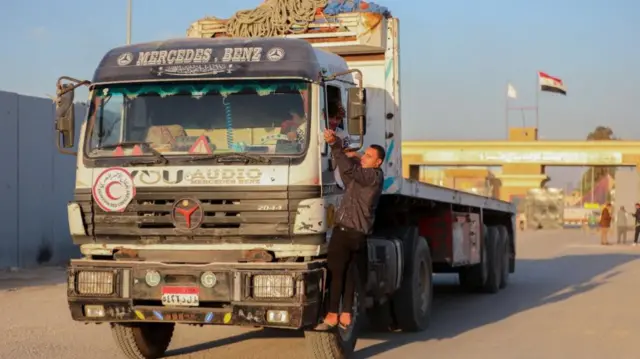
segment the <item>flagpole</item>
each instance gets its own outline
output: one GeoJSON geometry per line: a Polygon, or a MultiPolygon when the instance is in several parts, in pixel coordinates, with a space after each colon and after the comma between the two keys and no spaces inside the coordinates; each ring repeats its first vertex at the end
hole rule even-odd
{"type": "Polygon", "coordinates": [[[535,103],[536,126],[536,133],[537,131],[536,140],[537,140],[540,133],[539,124],[539,96],[540,90],[539,75],[540,74],[536,73],[536,80],[535,103]]]}
{"type": "Polygon", "coordinates": [[[126,42],[127,44],[131,44],[132,17],[132,0],[128,0],[127,15],[127,27],[126,42]]]}

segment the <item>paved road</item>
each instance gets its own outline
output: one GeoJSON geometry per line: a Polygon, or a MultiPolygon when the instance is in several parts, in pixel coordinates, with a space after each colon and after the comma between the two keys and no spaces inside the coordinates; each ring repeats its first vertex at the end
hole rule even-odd
{"type": "MultiPolygon", "coordinates": [[[[620,246],[601,247],[594,235],[586,235],[576,230],[552,232],[533,232],[520,236],[518,271],[506,290],[496,295],[468,295],[460,293],[455,285],[455,277],[444,276],[437,281],[433,321],[430,331],[418,334],[367,334],[359,341],[357,358],[424,358],[426,352],[437,358],[514,359],[534,359],[599,358],[634,359],[639,357],[640,313],[637,309],[640,302],[640,247],[620,246]]],[[[0,304],[3,311],[0,327],[0,358],[41,359],[72,358],[111,359],[119,357],[107,326],[84,325],[71,321],[66,305],[62,271],[57,269],[46,275],[41,270],[0,275],[0,304]]],[[[253,358],[305,358],[304,340],[293,335],[270,335],[262,331],[212,327],[200,328],[180,326],[168,354],[173,358],[253,358]]]]}

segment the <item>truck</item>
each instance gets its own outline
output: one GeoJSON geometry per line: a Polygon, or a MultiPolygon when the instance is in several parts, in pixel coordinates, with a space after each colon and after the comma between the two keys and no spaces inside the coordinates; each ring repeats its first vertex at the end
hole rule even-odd
{"type": "Polygon", "coordinates": [[[82,257],[69,260],[66,292],[72,320],[86,323],[108,323],[118,347],[126,358],[159,358],[167,352],[176,324],[261,327],[303,331],[311,358],[350,358],[364,322],[379,330],[424,331],[430,323],[434,273],[457,273],[461,287],[472,292],[496,293],[507,285],[516,268],[515,209],[509,202],[418,182],[415,167],[402,156],[399,20],[390,15],[353,11],[337,15],[332,22],[321,22],[322,13],[306,24],[307,30],[267,36],[238,37],[226,32],[223,20],[208,18],[193,24],[187,38],[132,44],[108,50],[98,65],[91,81],[62,76],[57,82],[55,123],[58,151],[77,156],[75,193],[67,207],[70,235],[82,257]],[[335,213],[344,192],[321,132],[331,125],[325,113],[331,102],[344,106],[343,128],[354,151],[377,143],[385,148],[384,189],[377,208],[374,229],[367,239],[368,279],[354,292],[352,325],[345,329],[315,331],[325,314],[330,273],[327,268],[327,244],[336,222],[335,213]],[[76,139],[74,95],[79,86],[89,86],[88,108],[76,139]],[[363,26],[377,17],[376,26],[363,26]]]}

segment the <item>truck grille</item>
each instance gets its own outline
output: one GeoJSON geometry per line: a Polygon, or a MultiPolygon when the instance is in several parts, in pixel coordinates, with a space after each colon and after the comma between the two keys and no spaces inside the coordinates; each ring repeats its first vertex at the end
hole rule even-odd
{"type": "Polygon", "coordinates": [[[179,188],[157,189],[137,188],[135,198],[123,212],[105,212],[92,200],[91,190],[76,190],[75,200],[80,204],[84,215],[84,222],[88,233],[97,237],[111,236],[149,236],[194,237],[275,236],[290,236],[299,202],[304,199],[320,197],[320,186],[265,187],[249,187],[195,188],[179,188]],[[199,228],[186,232],[176,230],[171,213],[175,202],[187,198],[199,199],[205,215],[199,228]]]}

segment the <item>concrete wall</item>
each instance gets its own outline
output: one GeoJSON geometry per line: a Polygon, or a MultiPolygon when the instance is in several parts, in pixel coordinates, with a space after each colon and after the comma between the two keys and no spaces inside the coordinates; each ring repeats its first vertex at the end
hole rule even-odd
{"type": "MultiPolygon", "coordinates": [[[[29,267],[47,263],[62,263],[79,253],[78,249],[72,244],[68,230],[66,203],[73,198],[73,192],[75,181],[75,157],[58,153],[55,146],[54,125],[54,104],[50,99],[27,96],[0,91],[0,185],[0,268],[15,267],[29,267]]],[[[85,112],[85,106],[76,105],[76,138],[78,137],[80,125],[85,112]]]]}
{"type": "MultiPolygon", "coordinates": [[[[638,173],[634,168],[629,169],[623,168],[617,168],[615,179],[615,194],[613,202],[614,208],[614,213],[618,213],[619,206],[624,206],[627,211],[633,213],[635,210],[635,203],[640,202],[640,189],[639,187],[640,183],[638,173]]],[[[628,214],[627,219],[628,228],[632,230],[634,221],[633,216],[629,215],[628,214]]]]}

